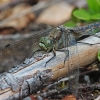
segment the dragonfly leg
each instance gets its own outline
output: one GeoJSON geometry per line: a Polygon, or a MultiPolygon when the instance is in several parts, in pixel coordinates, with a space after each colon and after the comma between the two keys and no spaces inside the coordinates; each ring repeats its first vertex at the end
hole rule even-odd
{"type": "Polygon", "coordinates": [[[53,59],[56,55],[56,50],[55,52],[54,46],[52,52],[53,50],[53,57],[50,59],[45,63],[45,68],[47,64],[47,63],[53,59]]]}
{"type": "Polygon", "coordinates": [[[54,56],[46,62],[45,66],[46,68],[47,63],[53,59],[56,55],[56,51],[63,52],[66,54],[64,61],[64,65],[65,67],[65,63],[69,55],[69,50],[57,50],[55,51],[54,47],[52,51],[53,51],[53,54],[54,56]]]}
{"type": "Polygon", "coordinates": [[[53,46],[53,50],[54,58],[56,56],[56,52],[54,47],[53,46]]]}
{"type": "Polygon", "coordinates": [[[4,47],[9,47],[11,45],[9,44],[8,44],[4,47]]]}
{"type": "Polygon", "coordinates": [[[33,58],[32,57],[36,52],[43,51],[40,49],[38,50],[37,50],[34,52],[33,52],[29,58],[33,58]]]}
{"type": "Polygon", "coordinates": [[[56,50],[58,51],[66,53],[65,54],[64,62],[64,66],[65,68],[65,63],[67,59],[68,57],[69,59],[69,50],[56,50]]]}

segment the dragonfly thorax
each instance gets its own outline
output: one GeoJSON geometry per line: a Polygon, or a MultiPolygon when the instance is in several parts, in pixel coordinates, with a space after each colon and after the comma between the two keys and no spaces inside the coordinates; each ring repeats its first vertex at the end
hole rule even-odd
{"type": "Polygon", "coordinates": [[[49,36],[45,37],[41,37],[39,43],[39,45],[41,49],[46,51],[47,52],[51,51],[53,48],[57,49],[58,48],[58,44],[60,40],[61,42],[62,32],[62,31],[60,27],[56,27],[58,28],[54,28],[50,33],[49,36]]]}
{"type": "Polygon", "coordinates": [[[61,37],[62,33],[61,28],[59,27],[57,27],[53,29],[50,33],[48,37],[48,38],[54,42],[58,41],[61,37]]]}

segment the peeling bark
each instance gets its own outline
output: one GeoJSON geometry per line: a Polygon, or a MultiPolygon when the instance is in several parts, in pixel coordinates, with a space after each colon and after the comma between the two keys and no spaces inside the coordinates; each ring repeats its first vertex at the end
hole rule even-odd
{"type": "MultiPolygon", "coordinates": [[[[30,94],[34,94],[35,93],[41,89],[43,88],[45,82],[47,82],[47,83],[52,79],[52,75],[51,70],[44,70],[46,71],[38,72],[34,75],[32,76],[34,77],[32,77],[28,79],[28,78],[25,80],[23,80],[25,78],[22,78],[22,77],[18,79],[18,78],[15,77],[13,78],[13,75],[9,74],[9,75],[11,78],[10,79],[12,78],[12,80],[10,80],[10,82],[12,84],[9,84],[9,81],[6,81],[6,83],[10,86],[11,86],[13,92],[10,91],[6,91],[6,93],[3,93],[5,94],[1,96],[0,99],[5,100],[20,100],[30,95],[30,94]],[[9,96],[7,97],[5,97],[5,96],[7,92],[8,92],[9,96]],[[17,82],[14,83],[12,82],[15,81],[14,79],[17,79],[17,82]],[[20,82],[18,83],[19,80],[20,82]],[[22,82],[20,81],[24,81],[22,82]]],[[[6,74],[7,76],[6,77],[8,78],[8,74],[6,74]]],[[[0,85],[2,84],[0,81],[1,84],[0,85]]]]}

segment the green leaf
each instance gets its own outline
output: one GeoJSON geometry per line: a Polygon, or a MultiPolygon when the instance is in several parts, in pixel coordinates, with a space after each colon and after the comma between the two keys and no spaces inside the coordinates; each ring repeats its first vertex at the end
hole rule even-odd
{"type": "Polygon", "coordinates": [[[86,0],[87,2],[89,11],[94,14],[95,13],[94,6],[91,2],[91,0],[86,0]]]}
{"type": "Polygon", "coordinates": [[[87,0],[88,7],[90,12],[93,14],[100,13],[100,6],[98,2],[100,1],[97,0],[87,0]]]}
{"type": "Polygon", "coordinates": [[[99,6],[100,6],[100,0],[96,0],[99,6]]]}
{"type": "Polygon", "coordinates": [[[97,57],[98,55],[98,59],[100,62],[100,51],[99,49],[98,53],[97,57]]]}
{"type": "Polygon", "coordinates": [[[77,25],[72,21],[70,21],[65,23],[64,24],[65,28],[67,26],[72,27],[77,25]]]}
{"type": "Polygon", "coordinates": [[[91,16],[86,10],[82,9],[78,9],[80,10],[75,10],[73,13],[73,15],[79,19],[89,21],[91,18],[91,16]]]}
{"type": "Polygon", "coordinates": [[[95,14],[91,16],[91,19],[96,20],[100,20],[100,12],[99,14],[95,14]]]}

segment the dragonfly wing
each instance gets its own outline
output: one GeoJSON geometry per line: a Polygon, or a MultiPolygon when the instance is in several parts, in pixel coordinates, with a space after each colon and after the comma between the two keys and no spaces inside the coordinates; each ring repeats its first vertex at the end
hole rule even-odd
{"type": "Polygon", "coordinates": [[[0,73],[6,71],[7,71],[16,65],[17,65],[23,62],[23,60],[26,60],[24,59],[30,57],[33,52],[39,49],[39,46],[38,45],[40,37],[45,36],[46,36],[50,33],[48,32],[52,29],[47,29],[49,30],[44,30],[46,31],[36,33],[28,38],[25,39],[15,43],[11,45],[4,48],[5,49],[0,50],[0,73]]]}
{"type": "MultiPolygon", "coordinates": [[[[73,65],[73,63],[75,59],[74,60],[72,55],[74,55],[78,54],[78,49],[76,45],[77,42],[76,41],[72,33],[68,32],[66,34],[66,42],[65,40],[66,44],[65,42],[67,49],[68,51],[69,49],[69,56],[68,54],[67,58],[64,58],[68,61],[67,65],[65,62],[65,66],[67,67],[69,82],[68,80],[69,90],[70,92],[71,90],[71,94],[72,93],[76,96],[77,96],[78,90],[78,86],[79,72],[79,64],[78,63],[75,65],[73,65]]],[[[78,58],[80,57],[76,57],[78,58]]],[[[80,59],[76,59],[78,60],[80,59]]]]}

